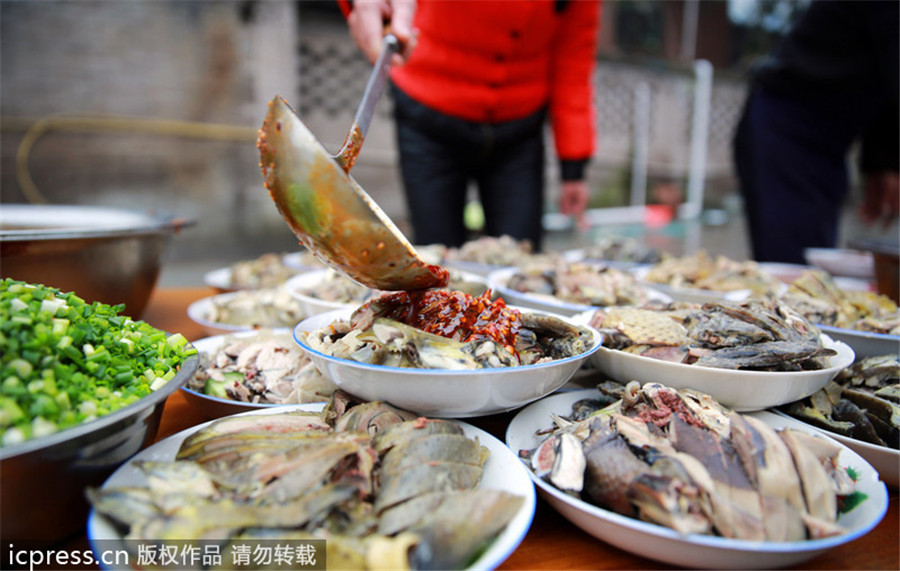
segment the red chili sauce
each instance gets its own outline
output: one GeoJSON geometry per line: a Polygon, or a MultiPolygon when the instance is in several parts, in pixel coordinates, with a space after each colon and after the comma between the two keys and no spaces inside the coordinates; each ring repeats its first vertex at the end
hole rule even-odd
{"type": "Polygon", "coordinates": [[[508,308],[502,299],[491,302],[491,289],[477,297],[458,291],[436,290],[404,291],[387,294],[364,304],[377,315],[398,321],[430,333],[439,335],[462,342],[484,339],[491,339],[515,354],[515,341],[521,326],[521,319],[518,311],[508,308]]]}

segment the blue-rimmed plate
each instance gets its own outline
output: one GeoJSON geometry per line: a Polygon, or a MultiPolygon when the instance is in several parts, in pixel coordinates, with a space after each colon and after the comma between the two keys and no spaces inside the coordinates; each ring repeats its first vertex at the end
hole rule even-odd
{"type": "MultiPolygon", "coordinates": [[[[853,468],[858,475],[857,488],[868,498],[853,510],[838,517],[837,523],[846,529],[846,533],[838,536],[794,542],[758,542],[695,534],[681,534],[670,528],[638,520],[601,508],[562,492],[529,471],[541,494],[560,514],[591,535],[624,550],[670,564],[693,569],[769,569],[799,564],[839,545],[848,543],[868,533],[880,522],[887,510],[887,490],[874,468],[851,449],[841,445],[839,465],[853,468]]],[[[573,402],[586,398],[596,398],[600,393],[594,389],[560,392],[540,400],[523,409],[512,419],[506,434],[506,443],[514,453],[535,448],[542,440],[535,432],[552,427],[551,414],[570,415],[573,402]]],[[[765,411],[750,413],[774,428],[790,427],[811,432],[805,424],[765,411]]]]}
{"type": "Polygon", "coordinates": [[[833,339],[845,343],[852,348],[857,358],[900,353],[900,335],[892,335],[870,332],[828,326],[819,324],[819,329],[833,339]]]}
{"type": "MultiPolygon", "coordinates": [[[[484,471],[478,488],[500,490],[523,497],[523,503],[507,526],[472,564],[469,568],[481,570],[497,568],[519,545],[532,524],[536,503],[536,493],[527,469],[511,451],[499,440],[487,432],[464,422],[459,422],[468,438],[477,438],[480,444],[488,449],[490,454],[484,465],[484,471]]],[[[154,461],[165,462],[174,460],[181,443],[191,434],[209,425],[212,421],[184,430],[157,443],[141,452],[111,475],[101,487],[106,488],[147,486],[146,476],[131,464],[135,461],[154,461]]],[[[91,546],[99,560],[100,552],[124,548],[122,535],[108,519],[92,510],[88,518],[87,533],[91,546]]],[[[319,411],[323,405],[319,404],[291,405],[278,409],[279,413],[288,414],[295,411],[319,411]]],[[[238,416],[261,414],[272,414],[272,410],[246,412],[238,416]]],[[[107,569],[118,569],[118,567],[103,567],[107,569]]]]}
{"type": "Polygon", "coordinates": [[[306,334],[341,320],[348,320],[354,309],[341,309],[317,315],[300,322],[294,329],[294,337],[324,375],[329,378],[340,388],[364,400],[384,400],[396,406],[427,416],[446,418],[457,418],[483,416],[517,409],[562,387],[601,345],[602,337],[596,329],[589,328],[593,335],[593,346],[585,352],[575,356],[543,363],[523,366],[460,370],[404,368],[365,364],[324,354],[310,347],[306,340],[306,334]]]}
{"type": "Polygon", "coordinates": [[[795,401],[810,395],[822,388],[842,370],[854,362],[854,352],[848,345],[831,339],[826,335],[821,335],[823,347],[835,350],[837,355],[826,357],[827,365],[824,369],[796,371],[772,371],[734,370],[671,362],[604,347],[600,348],[590,359],[593,364],[612,379],[623,384],[635,379],[641,383],[657,382],[679,389],[694,389],[711,395],[724,405],[739,411],[751,411],[764,409],[795,401]]]}
{"type": "MultiPolygon", "coordinates": [[[[522,270],[518,268],[505,268],[491,273],[487,278],[489,287],[508,304],[520,306],[540,311],[550,312],[571,317],[598,307],[591,305],[566,301],[550,295],[516,290],[508,286],[510,279],[522,270]]],[[[655,301],[665,303],[671,302],[673,298],[643,283],[634,283],[633,287],[641,289],[646,296],[646,301],[655,301]]]]}
{"type": "Polygon", "coordinates": [[[780,410],[772,409],[774,413],[792,419],[796,422],[801,422],[812,430],[819,431],[843,444],[858,454],[872,465],[883,481],[890,486],[896,488],[900,487],[900,450],[844,436],[810,424],[804,423],[799,418],[795,418],[780,410]]]}
{"type": "MultiPolygon", "coordinates": [[[[206,394],[191,387],[191,380],[181,389],[187,401],[201,413],[207,420],[254,410],[293,405],[298,403],[289,403],[281,404],[269,403],[249,402],[223,397],[218,397],[206,394]]],[[[234,333],[207,337],[191,342],[200,354],[213,355],[228,341],[237,338],[252,338],[260,336],[277,337],[281,345],[294,349],[299,353],[298,358],[302,358],[303,354],[297,349],[292,334],[291,328],[277,328],[246,331],[239,331],[234,333]]],[[[203,371],[204,361],[201,357],[201,363],[197,373],[203,371]]],[[[315,402],[324,402],[331,395],[329,394],[315,402]]]]}

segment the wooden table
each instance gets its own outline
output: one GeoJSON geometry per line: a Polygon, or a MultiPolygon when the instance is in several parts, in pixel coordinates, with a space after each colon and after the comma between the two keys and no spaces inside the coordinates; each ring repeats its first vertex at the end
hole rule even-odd
{"type": "MultiPolygon", "coordinates": [[[[562,517],[539,496],[536,512],[531,528],[521,544],[499,568],[504,569],[658,569],[667,567],[651,559],[639,557],[611,546],[594,538],[562,517]]],[[[900,570],[900,542],[898,532],[898,489],[889,489],[889,509],[880,524],[865,536],[828,552],[795,568],[800,569],[871,569],[900,570]]],[[[207,336],[203,328],[189,319],[186,314],[186,308],[191,302],[216,292],[208,288],[190,288],[186,289],[158,289],[152,297],[142,319],[156,327],[171,332],[180,332],[191,341],[207,336]]],[[[158,436],[160,440],[183,429],[205,421],[184,398],[181,391],[176,391],[167,401],[158,436]]],[[[467,420],[504,441],[506,425],[514,413],[467,420]]]]}

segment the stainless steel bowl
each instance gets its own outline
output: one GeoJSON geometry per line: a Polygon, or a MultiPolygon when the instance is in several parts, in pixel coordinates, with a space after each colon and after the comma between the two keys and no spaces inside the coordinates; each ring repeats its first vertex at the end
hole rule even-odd
{"type": "Polygon", "coordinates": [[[136,319],[140,317],[155,286],[162,263],[162,256],[171,237],[191,222],[176,218],[124,209],[76,205],[2,204],[0,208],[0,277],[8,277],[30,283],[37,283],[71,292],[88,301],[98,301],[112,305],[124,303],[126,315],[136,319]]]}
{"type": "Polygon", "coordinates": [[[32,439],[17,445],[0,448],[0,542],[14,541],[49,545],[64,539],[86,524],[89,507],[85,494],[85,487],[101,485],[112,472],[127,460],[154,441],[167,397],[186,383],[199,367],[199,355],[193,355],[185,361],[174,378],[160,388],[136,402],[95,420],[49,435],[32,439]]]}

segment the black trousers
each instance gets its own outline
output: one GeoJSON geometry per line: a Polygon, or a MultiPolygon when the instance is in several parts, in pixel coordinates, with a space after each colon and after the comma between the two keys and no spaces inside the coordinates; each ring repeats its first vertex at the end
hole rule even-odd
{"type": "Polygon", "coordinates": [[[734,156],[740,187],[744,200],[753,258],[758,261],[805,264],[804,249],[815,247],[834,248],[837,244],[841,211],[849,189],[848,152],[878,106],[864,94],[845,94],[811,93],[799,98],[780,95],[755,88],[749,95],[734,141],[734,156]]]}
{"type": "Polygon", "coordinates": [[[541,248],[544,199],[544,123],[547,112],[543,109],[523,119],[499,123],[475,123],[448,116],[421,104],[393,85],[394,110],[401,171],[414,234],[413,242],[422,245],[438,243],[453,247],[459,247],[467,238],[463,217],[469,183],[474,180],[485,215],[485,234],[492,236],[508,235],[518,240],[529,239],[537,251],[541,248]]]}

